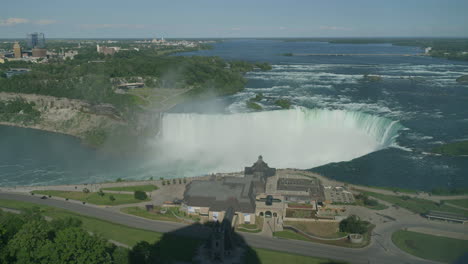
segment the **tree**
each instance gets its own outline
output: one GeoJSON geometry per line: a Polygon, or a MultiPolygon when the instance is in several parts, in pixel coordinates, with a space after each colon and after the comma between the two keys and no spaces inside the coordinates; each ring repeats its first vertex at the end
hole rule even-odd
{"type": "Polygon", "coordinates": [[[157,256],[157,249],[155,245],[156,244],[149,244],[149,243],[145,241],[140,241],[142,242],[137,243],[132,249],[129,254],[129,263],[132,264],[147,264],[160,263],[157,256]]]}
{"type": "Polygon", "coordinates": [[[74,264],[89,263],[112,264],[112,259],[108,249],[106,241],[98,237],[90,235],[85,231],[79,228],[73,227],[74,228],[69,228],[59,231],[56,236],[53,244],[51,247],[52,250],[47,253],[51,253],[51,263],[58,264],[74,264]]]}
{"type": "Polygon", "coordinates": [[[109,198],[110,201],[113,202],[117,199],[112,195],[110,195],[109,198]]]}
{"type": "Polygon", "coordinates": [[[7,258],[7,244],[15,235],[21,228],[25,222],[25,219],[19,215],[11,213],[6,213],[0,210],[0,263],[9,263],[4,259],[7,258]]]}
{"type": "Polygon", "coordinates": [[[352,215],[347,218],[341,221],[339,225],[340,232],[355,233],[363,234],[368,231],[367,230],[368,228],[369,222],[360,220],[356,215],[352,215]]]}
{"type": "Polygon", "coordinates": [[[185,185],[187,181],[186,178],[183,178],[183,182],[185,185]]]}
{"type": "Polygon", "coordinates": [[[50,223],[51,228],[56,232],[60,230],[61,230],[72,227],[81,227],[82,223],[82,222],[80,219],[72,217],[67,217],[63,218],[53,219],[50,223]]]}
{"type": "Polygon", "coordinates": [[[15,259],[15,263],[33,264],[40,263],[50,263],[49,250],[50,244],[53,243],[49,240],[53,234],[53,233],[45,220],[34,220],[23,225],[22,227],[8,243],[8,253],[10,258],[15,259]]]}
{"type": "Polygon", "coordinates": [[[102,197],[106,194],[100,189],[97,194],[101,197],[102,197]]]}
{"type": "Polygon", "coordinates": [[[173,184],[176,184],[176,179],[173,179],[173,184]]]}
{"type": "Polygon", "coordinates": [[[113,251],[112,255],[113,263],[114,264],[129,264],[129,258],[130,250],[127,249],[122,247],[116,247],[113,251]]]}
{"type": "Polygon", "coordinates": [[[85,188],[83,190],[84,193],[89,193],[90,192],[89,189],[85,188]]]}
{"type": "Polygon", "coordinates": [[[143,191],[139,190],[136,190],[134,193],[134,198],[138,200],[146,200],[148,198],[147,194],[143,191]]]}

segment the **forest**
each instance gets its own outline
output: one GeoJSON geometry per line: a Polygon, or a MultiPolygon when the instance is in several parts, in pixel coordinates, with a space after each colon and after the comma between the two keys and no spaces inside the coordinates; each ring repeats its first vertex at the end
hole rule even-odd
{"type": "Polygon", "coordinates": [[[115,94],[111,80],[117,78],[127,78],[140,77],[155,80],[150,83],[151,88],[192,88],[191,95],[195,97],[208,93],[215,96],[233,94],[243,89],[246,82],[243,76],[246,72],[256,69],[265,70],[272,69],[268,63],[260,63],[256,64],[240,61],[227,62],[218,57],[182,56],[160,56],[157,51],[149,49],[137,51],[132,50],[119,52],[112,56],[107,56],[97,53],[94,48],[81,49],[79,54],[72,60],[52,60],[48,63],[7,62],[0,65],[0,72],[19,67],[33,69],[30,73],[16,76],[9,78],[5,78],[4,74],[0,74],[0,92],[29,93],[84,100],[93,103],[110,103],[122,110],[133,108],[138,105],[138,100],[131,94],[115,94]]]}

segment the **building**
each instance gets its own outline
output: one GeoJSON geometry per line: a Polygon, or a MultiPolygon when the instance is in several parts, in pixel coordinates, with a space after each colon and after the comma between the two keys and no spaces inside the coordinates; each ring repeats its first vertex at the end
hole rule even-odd
{"type": "Polygon", "coordinates": [[[78,55],[78,51],[73,50],[64,52],[62,50],[62,57],[64,60],[68,59],[73,60],[76,55],[78,55]]]}
{"type": "Polygon", "coordinates": [[[137,88],[142,88],[144,87],[144,83],[142,82],[139,82],[135,83],[127,83],[119,84],[118,87],[119,89],[123,89],[125,90],[137,88]]]}
{"type": "Polygon", "coordinates": [[[324,202],[328,203],[329,204],[333,203],[340,204],[351,204],[355,202],[355,199],[352,193],[344,188],[345,187],[337,186],[339,187],[325,186],[324,189],[325,198],[324,202]]]}
{"type": "Polygon", "coordinates": [[[256,196],[264,192],[267,178],[275,175],[276,169],[268,167],[268,164],[264,162],[262,156],[259,156],[258,160],[254,163],[252,167],[245,167],[243,178],[232,176],[219,178],[212,176],[210,180],[200,180],[192,181],[187,187],[184,194],[184,207],[187,212],[191,214],[197,214],[205,218],[205,220],[221,221],[224,217],[227,208],[232,208],[237,216],[236,220],[238,224],[248,223],[255,224],[256,204],[256,196]]]}
{"type": "Polygon", "coordinates": [[[45,38],[44,33],[40,33],[36,32],[27,35],[27,43],[28,47],[32,49],[36,48],[43,49],[46,47],[45,42],[45,38]]]}
{"type": "Polygon", "coordinates": [[[118,52],[120,51],[120,47],[112,47],[100,46],[98,43],[96,47],[98,53],[103,53],[105,55],[113,55],[118,52]]]}
{"type": "Polygon", "coordinates": [[[15,42],[14,46],[13,44],[14,56],[16,58],[22,58],[22,50],[20,44],[17,42],[15,42]]]}
{"type": "Polygon", "coordinates": [[[32,51],[32,57],[41,58],[46,58],[47,56],[47,50],[43,48],[33,48],[32,51]]]}
{"type": "Polygon", "coordinates": [[[28,73],[32,70],[28,68],[11,68],[11,69],[5,72],[5,73],[8,79],[16,75],[19,75],[28,73]]]}

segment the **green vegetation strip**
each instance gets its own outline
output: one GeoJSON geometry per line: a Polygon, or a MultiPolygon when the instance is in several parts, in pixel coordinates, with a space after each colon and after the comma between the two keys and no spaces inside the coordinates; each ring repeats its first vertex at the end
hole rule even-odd
{"type": "Polygon", "coordinates": [[[184,220],[197,222],[200,221],[200,217],[196,216],[188,215],[184,212],[181,212],[178,207],[169,207],[165,208],[155,207],[153,212],[149,212],[141,207],[127,207],[121,209],[122,212],[133,215],[154,220],[168,221],[181,222],[184,220]],[[166,210],[166,214],[158,213],[162,210],[166,210]]]}
{"type": "Polygon", "coordinates": [[[311,241],[311,240],[300,234],[296,233],[292,231],[286,230],[282,231],[275,232],[274,231],[273,236],[281,238],[290,239],[307,241],[311,241]]]}
{"type": "MultiPolygon", "coordinates": [[[[146,241],[152,243],[159,241],[163,237],[163,233],[154,232],[130,227],[74,213],[69,211],[48,206],[25,202],[10,200],[0,199],[0,207],[22,210],[36,207],[40,208],[44,215],[54,218],[67,217],[75,217],[82,221],[84,229],[98,235],[127,245],[132,246],[141,241],[146,241]]],[[[309,263],[313,264],[317,263],[331,263],[331,260],[297,255],[276,251],[254,248],[248,252],[246,263],[254,263],[258,260],[262,263],[280,264],[287,263],[297,263],[295,264],[309,263]]],[[[175,236],[167,238],[163,249],[160,250],[167,256],[161,256],[165,259],[170,259],[178,261],[191,261],[194,252],[201,242],[199,240],[187,238],[181,239],[175,236]]]]}
{"type": "Polygon", "coordinates": [[[468,216],[468,211],[461,209],[455,208],[445,204],[439,204],[435,202],[429,200],[418,198],[412,198],[408,196],[387,195],[383,194],[358,190],[359,191],[365,194],[376,198],[393,204],[409,210],[415,213],[422,214],[426,213],[429,211],[433,210],[437,211],[453,213],[461,215],[468,216]]]}
{"type": "Polygon", "coordinates": [[[435,147],[432,151],[432,152],[444,155],[460,156],[464,155],[468,155],[468,141],[462,141],[458,142],[450,143],[435,147]]]}
{"type": "Polygon", "coordinates": [[[372,186],[368,186],[368,187],[380,189],[385,190],[392,191],[396,193],[399,192],[399,193],[416,194],[419,192],[418,190],[402,188],[398,187],[390,187],[372,186]]]}
{"type": "Polygon", "coordinates": [[[270,263],[274,264],[276,263],[281,264],[285,263],[304,264],[318,264],[335,263],[337,264],[346,262],[339,262],[328,259],[317,258],[305,256],[297,255],[275,251],[263,249],[255,249],[247,252],[247,259],[246,264],[256,264],[259,259],[261,264],[270,264],[270,263]]]}
{"type": "Polygon", "coordinates": [[[154,185],[148,184],[150,185],[144,185],[126,186],[112,187],[102,188],[102,190],[115,191],[120,191],[133,192],[137,190],[143,191],[146,192],[150,192],[158,189],[158,187],[154,185]]]}
{"type": "Polygon", "coordinates": [[[400,230],[392,234],[392,241],[401,249],[413,255],[426,259],[443,262],[452,263],[468,251],[468,241],[430,235],[414,232],[400,230]]]}
{"type": "Polygon", "coordinates": [[[77,200],[93,204],[100,205],[116,205],[127,204],[140,203],[143,201],[135,199],[133,194],[104,194],[104,196],[100,196],[98,193],[92,192],[87,193],[83,192],[75,191],[60,191],[48,190],[42,191],[33,191],[34,194],[47,195],[71,199],[73,200],[77,200]],[[112,202],[110,198],[112,196],[116,199],[112,202]]]}
{"type": "Polygon", "coordinates": [[[468,199],[455,199],[451,200],[444,200],[444,202],[452,204],[458,206],[463,207],[468,209],[468,199]]]}

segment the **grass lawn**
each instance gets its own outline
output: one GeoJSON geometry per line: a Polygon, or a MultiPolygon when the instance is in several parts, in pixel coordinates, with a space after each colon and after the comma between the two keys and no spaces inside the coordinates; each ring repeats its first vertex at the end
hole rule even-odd
{"type": "Polygon", "coordinates": [[[148,184],[150,185],[142,185],[128,186],[114,187],[102,188],[102,190],[114,191],[118,191],[133,192],[137,190],[143,191],[146,192],[150,192],[158,189],[158,187],[154,185],[148,184]]]}
{"type": "Polygon", "coordinates": [[[455,205],[466,208],[468,208],[468,199],[455,199],[453,200],[445,200],[445,202],[455,205]]]}
{"type": "Polygon", "coordinates": [[[292,231],[286,230],[282,231],[275,232],[274,231],[273,236],[281,238],[291,239],[307,241],[311,241],[311,240],[302,235],[299,234],[292,231]]]}
{"type": "Polygon", "coordinates": [[[181,220],[174,216],[174,214],[179,217],[194,221],[199,221],[200,217],[188,215],[184,215],[184,212],[181,212],[178,207],[172,207],[164,208],[166,211],[166,213],[159,213],[163,208],[155,206],[153,211],[151,212],[146,211],[143,207],[130,207],[122,208],[121,211],[125,213],[142,217],[155,220],[167,221],[180,222],[185,222],[181,220]]]}
{"type": "Polygon", "coordinates": [[[106,194],[102,197],[97,194],[99,193],[93,192],[86,193],[79,191],[64,191],[44,190],[46,191],[40,190],[42,191],[33,191],[34,194],[45,195],[50,195],[54,197],[59,197],[82,201],[93,204],[100,205],[116,205],[125,204],[140,203],[144,201],[135,199],[133,194],[106,194]],[[110,195],[114,196],[115,200],[111,201],[109,197],[112,196],[110,195]]]}
{"type": "MultiPolygon", "coordinates": [[[[98,234],[107,239],[111,239],[127,245],[133,246],[138,242],[143,240],[152,243],[160,240],[164,234],[125,226],[102,220],[77,214],[69,211],[48,206],[25,202],[0,199],[0,207],[15,209],[30,209],[34,207],[39,207],[44,215],[55,218],[64,217],[75,217],[79,219],[83,222],[83,228],[95,234],[98,234]]],[[[161,252],[164,254],[163,258],[178,261],[183,261],[190,262],[195,251],[202,241],[196,239],[184,238],[173,236],[166,237],[165,242],[162,246],[161,252]]],[[[286,263],[298,263],[296,264],[309,263],[314,264],[331,262],[330,260],[318,258],[297,255],[276,251],[253,248],[253,249],[261,263],[281,264],[286,263]]],[[[247,259],[247,263],[255,263],[255,255],[251,250],[248,254],[247,259]]]]}
{"type": "Polygon", "coordinates": [[[292,226],[302,231],[315,236],[326,238],[337,238],[342,237],[346,235],[345,233],[339,232],[339,223],[335,222],[313,222],[285,221],[284,224],[287,225],[292,226]]]}
{"type": "Polygon", "coordinates": [[[415,232],[400,230],[392,234],[392,241],[401,249],[413,255],[426,259],[450,263],[458,259],[459,257],[468,252],[468,241],[429,235],[415,232]]]}
{"type": "Polygon", "coordinates": [[[315,217],[315,211],[309,210],[299,209],[295,209],[287,208],[286,211],[286,215],[287,217],[300,218],[311,218],[315,217]]]}
{"type": "Polygon", "coordinates": [[[297,255],[275,251],[263,249],[254,249],[254,251],[249,251],[247,254],[246,264],[257,264],[257,259],[259,259],[262,264],[278,263],[279,264],[287,263],[296,264],[312,264],[341,263],[345,262],[341,262],[333,261],[329,259],[325,259],[305,256],[297,255]],[[256,252],[257,257],[258,258],[254,257],[256,252]]]}
{"type": "MultiPolygon", "coordinates": [[[[273,233],[273,236],[281,238],[290,239],[300,240],[319,243],[338,246],[342,247],[357,248],[361,248],[367,246],[370,242],[370,234],[372,233],[372,229],[376,227],[374,225],[370,225],[367,232],[362,236],[364,236],[364,240],[362,244],[353,244],[349,242],[347,238],[336,240],[324,240],[311,238],[301,234],[295,232],[290,230],[279,231],[273,233]]],[[[344,236],[346,234],[342,233],[344,234],[339,234],[344,236]]]]}
{"type": "Polygon", "coordinates": [[[134,215],[145,218],[156,220],[166,221],[181,222],[181,221],[174,216],[169,210],[164,214],[159,214],[146,211],[144,208],[138,207],[126,207],[121,209],[122,212],[129,214],[134,215]]]}
{"type": "Polygon", "coordinates": [[[444,204],[439,206],[439,204],[429,200],[418,198],[412,198],[407,196],[387,195],[376,193],[363,191],[359,190],[361,192],[370,196],[380,199],[409,210],[413,212],[421,214],[426,213],[431,210],[454,213],[466,216],[468,216],[468,211],[466,210],[458,209],[444,204]]]}
{"type": "Polygon", "coordinates": [[[111,239],[122,243],[131,246],[142,240],[150,242],[154,242],[158,240],[162,237],[163,234],[129,227],[121,225],[74,213],[70,211],[48,206],[25,202],[10,200],[4,200],[0,199],[0,207],[15,209],[30,209],[34,207],[39,207],[45,216],[49,216],[53,218],[70,217],[75,217],[80,219],[83,223],[83,228],[96,234],[99,234],[108,239],[111,239]]]}
{"type": "Polygon", "coordinates": [[[262,231],[263,230],[257,229],[253,230],[249,229],[245,229],[241,227],[237,227],[236,230],[237,231],[241,232],[254,233],[258,233],[262,231]]]}

